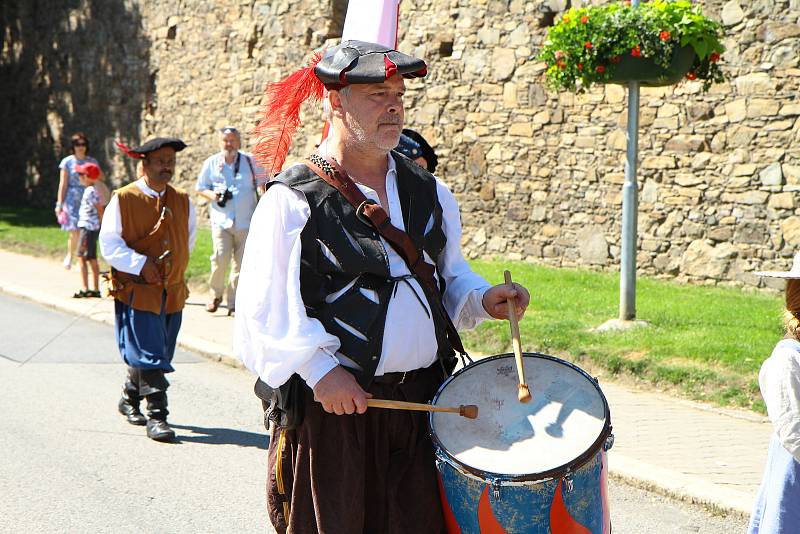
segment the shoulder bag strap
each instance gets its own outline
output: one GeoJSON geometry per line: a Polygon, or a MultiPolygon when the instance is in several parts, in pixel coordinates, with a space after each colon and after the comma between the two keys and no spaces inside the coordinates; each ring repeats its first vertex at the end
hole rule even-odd
{"type": "Polygon", "coordinates": [[[388,215],[379,204],[365,196],[343,169],[336,161],[324,158],[318,154],[312,154],[305,163],[317,175],[340,192],[356,210],[356,216],[363,222],[372,224],[381,236],[389,242],[421,282],[423,286],[433,297],[428,299],[432,307],[444,319],[447,338],[455,350],[461,354],[467,355],[456,328],[443,306],[442,297],[434,278],[436,268],[425,261],[411,239],[406,233],[392,225],[388,215]]]}

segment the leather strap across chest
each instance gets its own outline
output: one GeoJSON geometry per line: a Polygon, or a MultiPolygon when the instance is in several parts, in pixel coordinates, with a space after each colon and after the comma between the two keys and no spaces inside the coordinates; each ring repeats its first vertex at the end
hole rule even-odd
{"type": "Polygon", "coordinates": [[[377,231],[400,255],[431,297],[428,299],[432,308],[444,321],[447,338],[453,348],[461,354],[466,355],[461,339],[442,303],[441,294],[435,281],[435,267],[425,261],[423,256],[409,236],[392,224],[389,216],[381,206],[373,200],[366,197],[336,160],[325,158],[316,153],[311,155],[305,163],[314,173],[340,192],[349,203],[355,208],[357,217],[364,223],[373,225],[377,231]]]}

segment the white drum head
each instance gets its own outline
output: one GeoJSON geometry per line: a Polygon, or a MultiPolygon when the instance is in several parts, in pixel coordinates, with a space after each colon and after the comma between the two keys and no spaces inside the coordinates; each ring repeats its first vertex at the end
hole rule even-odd
{"type": "Polygon", "coordinates": [[[431,418],[432,435],[449,455],[471,470],[534,479],[536,474],[545,473],[569,464],[589,451],[606,429],[608,416],[607,404],[602,393],[593,381],[568,363],[552,357],[526,354],[524,358],[525,377],[533,398],[528,404],[518,402],[518,376],[513,355],[505,355],[479,361],[458,373],[442,386],[433,403],[440,406],[478,405],[479,417],[473,420],[448,413],[433,412],[431,418]]]}

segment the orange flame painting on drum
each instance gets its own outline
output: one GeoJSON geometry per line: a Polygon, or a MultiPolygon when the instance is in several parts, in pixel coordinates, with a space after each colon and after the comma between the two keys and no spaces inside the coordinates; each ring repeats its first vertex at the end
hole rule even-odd
{"type": "Polygon", "coordinates": [[[481,495],[478,506],[478,518],[481,534],[507,534],[506,530],[501,526],[494,514],[491,507],[488,496],[488,492],[489,486],[487,485],[484,489],[481,495]]]}
{"type": "Polygon", "coordinates": [[[556,488],[552,505],[550,511],[550,528],[552,534],[591,534],[589,529],[583,526],[572,517],[565,505],[563,495],[563,480],[560,480],[556,488]]]}

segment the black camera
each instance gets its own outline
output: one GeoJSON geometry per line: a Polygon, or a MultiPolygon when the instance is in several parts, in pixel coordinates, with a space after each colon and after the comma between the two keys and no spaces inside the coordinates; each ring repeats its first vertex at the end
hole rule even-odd
{"type": "Polygon", "coordinates": [[[230,189],[225,188],[225,192],[217,193],[217,202],[218,206],[224,208],[228,200],[232,199],[233,195],[230,189]]]}

